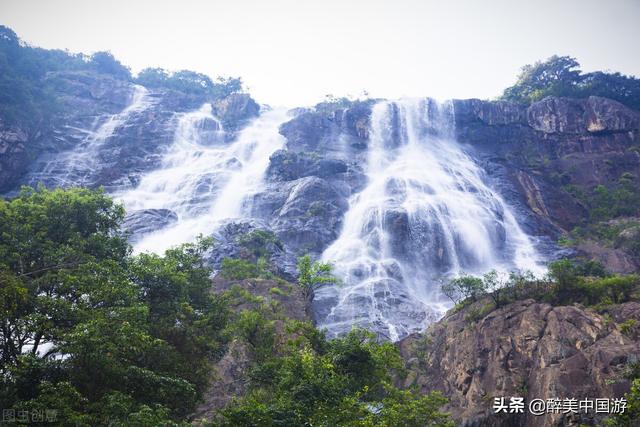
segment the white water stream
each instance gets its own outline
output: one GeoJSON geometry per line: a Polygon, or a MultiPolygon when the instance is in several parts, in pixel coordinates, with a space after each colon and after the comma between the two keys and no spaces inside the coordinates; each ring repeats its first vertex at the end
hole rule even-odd
{"type": "Polygon", "coordinates": [[[125,125],[132,116],[145,110],[151,106],[152,101],[146,88],[139,85],[134,85],[129,104],[121,112],[109,115],[98,125],[97,129],[84,131],[88,134],[83,141],[71,150],[57,154],[54,158],[48,161],[41,171],[31,177],[30,181],[34,185],[41,181],[51,186],[61,187],[84,186],[92,186],[91,178],[94,172],[99,169],[100,165],[99,153],[101,148],[115,133],[117,129],[125,125]]]}
{"type": "Polygon", "coordinates": [[[449,305],[439,296],[440,279],[463,273],[483,273],[492,269],[503,270],[517,269],[539,271],[538,256],[528,236],[521,230],[511,210],[497,193],[488,187],[481,169],[454,140],[454,115],[451,103],[440,105],[431,100],[404,100],[397,102],[381,102],[374,106],[371,118],[371,131],[366,171],[368,183],[364,190],[352,197],[339,238],[324,251],[323,260],[332,263],[343,284],[339,286],[326,286],[317,292],[316,299],[328,301],[331,308],[320,320],[319,326],[326,328],[333,334],[339,334],[356,325],[376,328],[393,340],[424,327],[425,323],[440,316],[449,305]]]}
{"type": "Polygon", "coordinates": [[[146,251],[160,253],[172,246],[194,240],[199,234],[208,235],[224,220],[242,217],[245,200],[260,191],[271,153],[283,147],[285,140],[279,133],[279,126],[289,118],[286,109],[275,109],[264,112],[244,128],[232,143],[224,143],[225,132],[219,121],[213,116],[210,104],[204,104],[200,109],[179,115],[173,142],[164,156],[161,167],[143,176],[137,187],[116,195],[128,210],[159,208],[169,209],[178,215],[178,223],[144,236],[135,245],[135,252],[146,251]]]}

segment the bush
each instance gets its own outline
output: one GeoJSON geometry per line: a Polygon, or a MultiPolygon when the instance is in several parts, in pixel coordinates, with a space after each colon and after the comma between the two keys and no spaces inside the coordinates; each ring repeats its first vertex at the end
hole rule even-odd
{"type": "Polygon", "coordinates": [[[633,337],[636,335],[636,331],[637,321],[634,319],[629,319],[619,324],[619,328],[621,333],[629,337],[633,337]]]}
{"type": "Polygon", "coordinates": [[[269,321],[259,310],[243,310],[233,322],[232,330],[236,333],[235,334],[251,345],[252,349],[259,360],[263,360],[268,356],[273,354],[273,347],[275,343],[275,332],[273,322],[269,321]]]}
{"type": "Polygon", "coordinates": [[[478,277],[463,275],[463,276],[455,278],[442,285],[441,290],[443,294],[452,300],[456,305],[466,300],[474,301],[478,299],[478,297],[485,295],[487,290],[482,279],[478,277]]]}
{"type": "MultiPolygon", "coordinates": [[[[544,278],[536,278],[529,272],[511,272],[507,278],[493,271],[487,273],[481,277],[465,276],[453,279],[441,287],[443,293],[448,296],[461,308],[486,296],[491,298],[496,307],[500,307],[510,302],[524,298],[532,298],[556,304],[567,304],[580,303],[591,306],[623,303],[631,299],[640,286],[640,276],[632,274],[624,276],[608,274],[600,263],[592,261],[576,264],[566,258],[550,263],[548,277],[544,278]]],[[[481,316],[479,309],[475,309],[467,316],[471,320],[481,316]]]]}
{"type": "Polygon", "coordinates": [[[258,266],[248,261],[241,259],[224,258],[220,270],[220,276],[225,279],[230,280],[241,280],[251,278],[255,278],[259,276],[258,266]]]}
{"type": "Polygon", "coordinates": [[[268,257],[271,252],[271,248],[275,248],[282,249],[283,247],[281,242],[273,232],[269,231],[257,229],[238,237],[237,241],[240,246],[251,253],[254,258],[258,259],[262,257],[268,257]]]}
{"type": "Polygon", "coordinates": [[[628,427],[637,426],[640,421],[640,379],[635,379],[632,384],[631,390],[625,395],[627,402],[627,406],[624,412],[616,415],[607,420],[606,425],[610,427],[628,427]]]}

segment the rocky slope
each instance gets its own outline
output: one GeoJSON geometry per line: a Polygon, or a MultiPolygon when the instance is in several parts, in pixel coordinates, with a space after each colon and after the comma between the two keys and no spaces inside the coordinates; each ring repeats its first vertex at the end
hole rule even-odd
{"type": "Polygon", "coordinates": [[[603,418],[574,414],[550,414],[546,416],[493,414],[493,397],[524,397],[527,403],[532,399],[621,397],[631,388],[626,374],[640,359],[640,341],[636,332],[622,331],[621,323],[630,319],[640,320],[640,303],[631,302],[611,307],[604,315],[579,306],[555,306],[530,300],[518,301],[501,308],[482,314],[489,301],[483,300],[447,316],[433,325],[423,334],[409,336],[399,343],[403,357],[409,365],[410,375],[403,382],[404,386],[417,386],[423,391],[440,390],[450,399],[449,409],[457,421],[466,426],[540,426],[601,425],[603,418]]]}
{"type": "Polygon", "coordinates": [[[60,179],[68,170],[48,170],[48,165],[62,154],[84,144],[100,122],[104,123],[108,116],[122,112],[129,105],[135,87],[131,82],[115,78],[109,75],[83,71],[65,71],[47,74],[44,84],[55,88],[56,107],[45,122],[24,122],[7,125],[0,119],[0,192],[11,193],[21,184],[36,185],[39,181],[48,186],[72,185],[103,186],[109,190],[135,185],[141,173],[157,167],[162,151],[173,138],[176,114],[197,109],[205,102],[210,102],[214,112],[229,132],[229,138],[248,119],[257,115],[260,108],[247,94],[234,94],[222,99],[208,99],[201,96],[163,88],[147,90],[148,105],[131,115],[113,134],[96,155],[97,168],[86,171],[87,175],[81,183],[71,179],[68,183],[60,179]]]}

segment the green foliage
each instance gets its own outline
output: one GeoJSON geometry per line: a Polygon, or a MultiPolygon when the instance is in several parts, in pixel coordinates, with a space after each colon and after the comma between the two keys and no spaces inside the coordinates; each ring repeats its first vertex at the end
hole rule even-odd
{"type": "MultiPolygon", "coordinates": [[[[562,259],[550,263],[548,277],[538,279],[528,272],[512,272],[507,276],[492,271],[480,277],[464,276],[454,279],[442,286],[443,293],[448,296],[461,308],[484,297],[490,297],[495,307],[500,307],[517,299],[532,298],[559,305],[579,303],[591,306],[597,306],[622,303],[631,300],[640,287],[640,276],[634,274],[626,275],[609,275],[600,263],[592,261],[577,264],[567,259],[562,259]]],[[[490,307],[486,305],[481,308],[471,308],[467,315],[470,322],[475,320],[487,313],[490,307]]]]}
{"type": "Polygon", "coordinates": [[[108,74],[118,79],[125,80],[130,80],[131,76],[130,69],[122,64],[109,52],[97,52],[90,56],[89,64],[99,73],[108,74]]]}
{"type": "Polygon", "coordinates": [[[285,296],[289,294],[285,291],[278,287],[273,287],[271,288],[270,288],[269,292],[276,295],[285,296]]]}
{"type": "Polygon", "coordinates": [[[620,102],[636,110],[640,110],[640,81],[637,77],[624,75],[618,72],[605,72],[597,71],[592,73],[584,74],[581,79],[580,86],[582,96],[599,96],[609,98],[620,102]]]}
{"type": "Polygon", "coordinates": [[[259,277],[260,273],[257,265],[243,259],[237,259],[225,258],[222,263],[219,275],[226,280],[240,280],[259,277]]]}
{"type": "Polygon", "coordinates": [[[206,241],[169,250],[162,256],[144,254],[131,258],[129,246],[118,231],[125,211],[101,192],[84,189],[54,190],[24,188],[14,200],[0,200],[0,310],[0,408],[57,408],[62,425],[157,425],[170,423],[187,416],[206,387],[210,361],[219,355],[226,339],[224,335],[229,314],[226,299],[209,293],[209,270],[204,267],[201,255],[210,243],[206,241]]]}
{"type": "Polygon", "coordinates": [[[577,265],[566,259],[563,259],[550,264],[549,273],[554,283],[551,292],[547,293],[545,297],[552,302],[560,304],[581,303],[588,305],[622,303],[630,300],[633,293],[640,284],[640,277],[636,275],[621,276],[617,275],[607,275],[601,265],[592,261],[577,265]]]}
{"type": "Polygon", "coordinates": [[[267,356],[272,355],[273,348],[275,341],[275,332],[273,322],[265,317],[265,315],[258,310],[243,310],[235,319],[231,327],[234,335],[242,339],[246,342],[251,345],[253,352],[260,361],[264,360],[267,356]]]}
{"type": "Polygon", "coordinates": [[[596,72],[584,74],[579,70],[580,65],[574,58],[567,56],[553,56],[542,62],[538,61],[534,64],[523,67],[515,85],[508,88],[503,92],[502,99],[521,103],[529,103],[537,101],[549,96],[586,97],[596,95],[616,100],[636,110],[640,110],[640,79],[632,76],[627,76],[617,73],[596,72]]]}
{"type": "Polygon", "coordinates": [[[502,97],[503,99],[518,102],[527,103],[537,101],[547,96],[573,96],[576,92],[576,87],[580,77],[579,63],[573,58],[566,56],[559,57],[554,55],[543,62],[539,61],[532,65],[526,65],[523,67],[515,85],[506,89],[502,97]]]}
{"type": "Polygon", "coordinates": [[[246,234],[239,236],[237,240],[238,244],[252,256],[253,258],[258,259],[262,257],[268,257],[271,253],[271,247],[281,249],[283,248],[282,243],[273,232],[264,230],[256,229],[246,234]]]}
{"type": "Polygon", "coordinates": [[[619,324],[619,328],[621,333],[625,335],[630,337],[634,337],[636,335],[637,331],[637,321],[634,319],[629,319],[619,324]]]}
{"type": "MultiPolygon", "coordinates": [[[[509,301],[517,297],[515,291],[520,287],[520,283],[528,277],[515,272],[511,273],[507,278],[493,270],[486,273],[481,277],[465,275],[452,279],[440,287],[443,294],[453,300],[457,305],[461,307],[478,300],[479,298],[489,295],[497,308],[509,301]]],[[[469,319],[475,319],[482,315],[487,313],[489,309],[485,306],[482,310],[477,309],[477,312],[471,315],[469,319]]]]}
{"type": "Polygon", "coordinates": [[[415,392],[398,390],[391,385],[392,374],[402,369],[402,363],[397,348],[391,343],[377,343],[373,334],[356,329],[344,337],[329,341],[318,335],[314,328],[301,327],[300,334],[285,354],[261,362],[262,366],[268,365],[270,374],[253,380],[248,394],[222,411],[222,419],[215,425],[232,426],[322,425],[327,426],[448,426],[452,425],[447,415],[438,411],[447,401],[438,394],[421,395],[415,392]]]}
{"type": "Polygon", "coordinates": [[[624,413],[615,415],[607,420],[607,426],[612,427],[630,427],[637,426],[640,421],[640,379],[634,379],[630,392],[625,395],[627,402],[627,406],[624,413]]]}
{"type": "Polygon", "coordinates": [[[297,263],[298,273],[298,283],[302,290],[304,296],[307,301],[311,301],[313,298],[314,291],[320,286],[324,284],[336,284],[338,281],[331,273],[332,268],[330,264],[318,262],[319,261],[312,262],[310,255],[306,255],[299,258],[297,263]]]}
{"type": "Polygon", "coordinates": [[[480,296],[484,295],[486,291],[484,284],[481,278],[467,275],[464,275],[453,279],[442,285],[441,290],[443,294],[452,300],[456,304],[468,299],[471,301],[475,301],[480,296]]]}
{"type": "Polygon", "coordinates": [[[481,307],[472,307],[468,309],[464,319],[468,324],[472,324],[476,322],[481,319],[495,309],[495,305],[491,303],[487,303],[481,307]]]}
{"type": "Polygon", "coordinates": [[[602,185],[595,187],[587,198],[586,203],[589,209],[589,216],[592,221],[601,221],[622,216],[632,216],[640,213],[640,193],[636,188],[632,178],[620,179],[616,186],[610,189],[602,185]]]}
{"type": "MultiPolygon", "coordinates": [[[[108,52],[97,52],[90,56],[58,50],[50,50],[33,47],[21,41],[11,29],[0,25],[0,114],[5,122],[9,124],[19,123],[34,124],[44,120],[48,120],[61,109],[56,97],[59,80],[55,76],[55,72],[95,72],[108,75],[121,80],[131,80],[130,70],[108,52]]],[[[157,68],[143,70],[134,81],[151,88],[163,87],[195,95],[210,97],[216,99],[223,98],[233,93],[242,91],[242,81],[238,78],[226,78],[220,77],[213,81],[206,75],[186,70],[171,73],[157,68]]]]}
{"type": "Polygon", "coordinates": [[[233,93],[242,92],[242,82],[240,78],[228,78],[218,77],[214,82],[207,75],[187,70],[183,70],[172,73],[160,68],[146,68],[139,73],[135,80],[137,83],[150,88],[165,88],[175,90],[194,95],[209,96],[218,99],[223,98],[233,93]]]}
{"type": "Polygon", "coordinates": [[[71,69],[86,68],[86,64],[80,56],[57,50],[45,50],[31,47],[23,43],[11,29],[0,25],[0,112],[4,120],[10,124],[17,122],[35,123],[40,120],[47,119],[50,111],[55,109],[56,105],[49,86],[43,84],[44,78],[48,72],[64,69],[71,69]]]}

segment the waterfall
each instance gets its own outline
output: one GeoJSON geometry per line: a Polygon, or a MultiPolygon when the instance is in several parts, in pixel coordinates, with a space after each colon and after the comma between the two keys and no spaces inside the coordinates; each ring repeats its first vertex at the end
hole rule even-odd
{"type": "Polygon", "coordinates": [[[144,236],[134,246],[135,252],[148,251],[160,253],[172,246],[193,240],[200,234],[209,235],[223,220],[241,217],[245,211],[244,201],[260,191],[271,154],[284,146],[284,137],[279,134],[279,126],[288,119],[287,109],[274,109],[264,112],[244,128],[232,143],[225,142],[225,132],[219,120],[213,116],[211,106],[208,102],[198,110],[179,115],[173,141],[164,156],[160,168],[145,175],[135,188],[116,195],[117,199],[123,202],[129,212],[141,209],[168,209],[176,213],[179,219],[177,223],[144,236]]]}
{"type": "Polygon", "coordinates": [[[29,185],[35,185],[40,182],[56,187],[89,186],[93,184],[92,178],[94,173],[101,168],[99,153],[106,141],[113,136],[117,129],[125,125],[131,117],[151,107],[152,101],[145,87],[138,85],[134,85],[129,104],[119,113],[108,115],[95,130],[86,130],[87,135],[82,142],[71,150],[58,154],[53,158],[47,161],[43,168],[38,172],[29,177],[29,185]]]}
{"type": "Polygon", "coordinates": [[[323,260],[331,263],[342,284],[322,287],[316,294],[316,305],[325,309],[316,310],[319,327],[328,329],[331,335],[343,333],[355,325],[368,327],[395,341],[437,319],[450,306],[438,292],[442,280],[463,273],[483,273],[491,269],[503,270],[518,269],[539,271],[537,254],[529,238],[520,228],[513,213],[499,195],[489,187],[481,169],[455,141],[453,103],[439,104],[432,100],[404,100],[396,102],[379,102],[372,110],[369,148],[366,169],[368,184],[361,192],[351,197],[340,235],[322,254],[323,260]]]}

